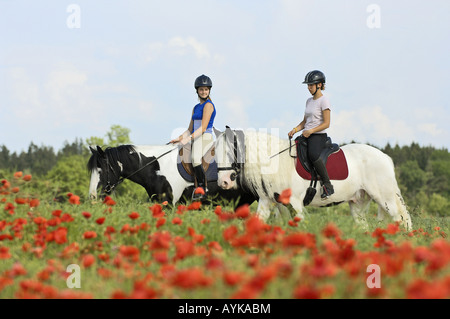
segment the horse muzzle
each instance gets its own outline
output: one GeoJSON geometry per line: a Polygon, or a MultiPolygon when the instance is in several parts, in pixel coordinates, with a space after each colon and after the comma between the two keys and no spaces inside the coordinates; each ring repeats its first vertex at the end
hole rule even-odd
{"type": "Polygon", "coordinates": [[[219,172],[218,177],[218,186],[222,188],[223,189],[227,190],[231,189],[236,188],[236,176],[237,176],[236,172],[232,171],[230,172],[219,172]]]}

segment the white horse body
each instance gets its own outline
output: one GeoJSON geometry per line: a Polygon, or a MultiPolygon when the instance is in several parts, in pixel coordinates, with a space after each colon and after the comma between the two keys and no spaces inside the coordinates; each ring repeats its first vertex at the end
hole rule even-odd
{"type": "MultiPolygon", "coordinates": [[[[341,147],[346,157],[349,173],[345,180],[331,180],[336,192],[326,200],[322,200],[318,191],[310,205],[319,207],[342,202],[349,202],[351,212],[356,222],[366,227],[365,214],[372,199],[379,205],[379,218],[382,219],[387,212],[395,221],[399,221],[409,229],[411,228],[411,220],[406,208],[395,178],[394,166],[391,158],[376,148],[363,144],[350,144],[341,147]]],[[[256,192],[260,199],[257,210],[258,215],[265,220],[270,216],[273,206],[280,205],[276,200],[276,196],[288,188],[292,190],[290,201],[298,216],[303,219],[303,200],[310,182],[299,176],[295,167],[295,159],[290,156],[296,154],[295,147],[292,148],[292,154],[286,151],[270,158],[289,147],[289,141],[263,132],[245,131],[245,162],[241,174],[242,182],[256,192]]],[[[217,136],[216,147],[216,160],[219,169],[231,166],[230,151],[230,143],[225,141],[225,134],[217,136]]],[[[233,170],[220,170],[218,174],[218,183],[222,188],[229,189],[238,187],[236,182],[231,176],[233,170]]]]}

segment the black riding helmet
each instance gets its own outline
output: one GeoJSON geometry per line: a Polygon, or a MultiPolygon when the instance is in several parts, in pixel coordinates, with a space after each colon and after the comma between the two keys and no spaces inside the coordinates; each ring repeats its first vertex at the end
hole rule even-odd
{"type": "Polygon", "coordinates": [[[318,70],[313,70],[315,71],[311,71],[306,74],[303,84],[310,84],[325,83],[326,81],[325,74],[318,70]]]}
{"type": "Polygon", "coordinates": [[[196,90],[200,87],[207,87],[211,88],[212,87],[212,83],[211,79],[207,76],[203,74],[204,75],[199,76],[195,81],[194,86],[196,90]]]}

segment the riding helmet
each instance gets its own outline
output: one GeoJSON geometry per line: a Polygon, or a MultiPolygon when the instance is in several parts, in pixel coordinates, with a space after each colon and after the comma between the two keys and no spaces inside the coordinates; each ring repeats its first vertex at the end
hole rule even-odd
{"type": "Polygon", "coordinates": [[[203,74],[204,75],[199,76],[195,81],[195,85],[194,83],[195,89],[197,89],[200,87],[207,87],[211,88],[212,87],[212,83],[211,79],[207,76],[203,74]]]}
{"type": "Polygon", "coordinates": [[[303,84],[310,84],[325,83],[326,79],[324,73],[318,70],[314,70],[309,72],[308,72],[305,77],[303,84]]]}

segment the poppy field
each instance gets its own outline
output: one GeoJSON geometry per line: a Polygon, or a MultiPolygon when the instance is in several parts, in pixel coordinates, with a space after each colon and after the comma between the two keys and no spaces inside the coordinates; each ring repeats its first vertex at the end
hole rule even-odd
{"type": "MultiPolygon", "coordinates": [[[[394,222],[377,220],[375,207],[371,207],[368,215],[369,229],[364,230],[356,226],[346,205],[306,211],[305,220],[280,217],[263,222],[255,214],[255,206],[243,206],[235,210],[230,203],[201,204],[197,202],[172,207],[166,203],[136,203],[123,197],[116,199],[109,197],[100,202],[83,201],[77,194],[67,193],[67,201],[61,203],[42,198],[31,190],[33,176],[18,172],[0,182],[0,299],[40,298],[51,299],[74,298],[112,299],[135,298],[185,299],[235,299],[378,298],[450,298],[450,262],[449,219],[425,214],[412,214],[413,230],[408,232],[394,222]]],[[[280,196],[282,201],[289,202],[289,189],[280,196]]]]}

